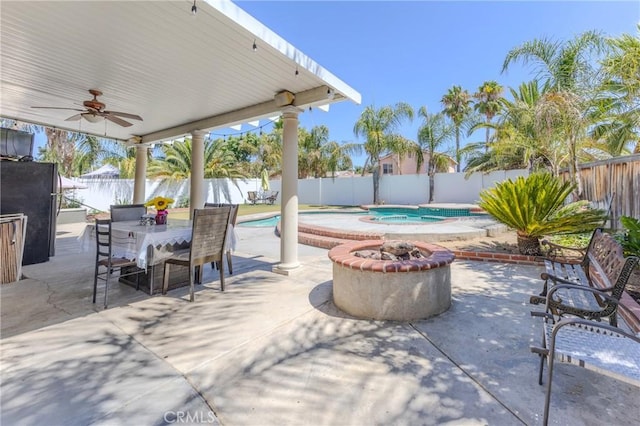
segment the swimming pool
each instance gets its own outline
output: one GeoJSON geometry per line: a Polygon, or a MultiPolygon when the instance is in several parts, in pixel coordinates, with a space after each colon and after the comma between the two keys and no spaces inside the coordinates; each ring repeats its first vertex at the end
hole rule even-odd
{"type": "Polygon", "coordinates": [[[411,207],[392,207],[378,206],[376,207],[370,207],[369,211],[377,214],[386,215],[405,215],[414,216],[451,217],[484,216],[487,214],[478,210],[467,207],[429,207],[425,206],[411,207]]]}
{"type": "MultiPolygon", "coordinates": [[[[280,215],[276,213],[276,215],[269,217],[247,221],[237,223],[237,226],[246,227],[275,227],[280,220],[280,215]]],[[[343,211],[339,210],[337,211],[300,211],[298,215],[328,215],[345,214],[357,216],[357,215],[364,216],[369,213],[365,211],[343,211]]]]}
{"type": "MultiPolygon", "coordinates": [[[[443,221],[449,218],[460,217],[487,217],[486,213],[481,213],[470,208],[436,207],[427,207],[423,206],[413,207],[370,207],[368,211],[305,211],[299,212],[299,215],[313,215],[322,214],[326,215],[337,214],[346,214],[365,217],[370,217],[372,222],[377,222],[381,224],[402,224],[435,223],[443,221]]],[[[280,215],[275,215],[270,217],[242,222],[238,223],[238,226],[247,227],[275,227],[280,220],[280,215]]]]}
{"type": "Polygon", "coordinates": [[[439,222],[450,218],[478,216],[486,216],[486,214],[467,207],[455,208],[457,207],[428,207],[424,206],[410,207],[390,207],[381,206],[369,208],[373,221],[385,223],[430,223],[439,222]]]}
{"type": "MultiPolygon", "coordinates": [[[[331,248],[336,241],[345,240],[402,240],[431,242],[461,240],[491,236],[508,230],[505,226],[497,223],[490,215],[470,215],[466,217],[435,217],[440,220],[436,222],[415,221],[411,222],[404,219],[397,222],[371,220],[374,213],[363,209],[338,209],[340,210],[299,211],[298,223],[299,243],[324,248],[331,248]]],[[[245,232],[249,235],[256,230],[272,230],[280,219],[278,212],[273,212],[270,217],[263,216],[249,222],[240,223],[250,217],[239,218],[237,225],[240,233],[245,232]]],[[[469,213],[480,211],[477,206],[469,204],[464,205],[448,204],[443,205],[431,205],[427,207],[462,208],[470,208],[469,213]]],[[[396,206],[387,206],[387,214],[396,212],[388,208],[407,208],[414,213],[418,213],[418,207],[396,206]]]]}
{"type": "Polygon", "coordinates": [[[242,227],[275,227],[280,220],[280,215],[276,215],[271,217],[266,218],[247,221],[237,223],[237,226],[242,227]]]}

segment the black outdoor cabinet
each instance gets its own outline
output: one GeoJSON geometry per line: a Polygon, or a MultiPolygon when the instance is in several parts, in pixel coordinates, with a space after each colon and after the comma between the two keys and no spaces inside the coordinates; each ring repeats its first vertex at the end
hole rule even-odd
{"type": "Polygon", "coordinates": [[[42,163],[27,161],[0,161],[0,214],[24,213],[27,217],[27,225],[23,260],[22,264],[26,265],[47,262],[55,253],[57,173],[57,165],[50,163],[42,163]]]}

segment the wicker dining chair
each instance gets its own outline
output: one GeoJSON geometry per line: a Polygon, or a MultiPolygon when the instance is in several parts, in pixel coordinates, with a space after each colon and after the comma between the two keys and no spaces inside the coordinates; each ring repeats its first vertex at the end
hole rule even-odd
{"type": "MultiPolygon", "coordinates": [[[[204,207],[209,208],[230,207],[231,209],[229,219],[229,224],[232,228],[236,226],[239,204],[209,203],[205,203],[204,207]]],[[[233,274],[232,259],[231,247],[227,247],[225,251],[227,260],[227,264],[229,271],[230,276],[233,274]]],[[[215,268],[217,264],[212,262],[211,266],[215,268]]],[[[225,244],[229,243],[228,239],[225,244]]]]}
{"type": "Polygon", "coordinates": [[[105,281],[104,302],[104,308],[106,309],[108,305],[108,297],[109,283],[112,275],[116,269],[119,269],[119,277],[123,277],[136,275],[136,290],[139,290],[139,275],[146,271],[137,267],[135,260],[112,256],[112,232],[110,219],[96,219],[95,223],[96,245],[96,254],[93,293],[93,303],[96,303],[97,284],[99,279],[105,281]],[[104,267],[104,271],[100,270],[104,267]]]}
{"type": "Polygon", "coordinates": [[[123,205],[110,205],[111,220],[114,222],[123,221],[131,221],[140,220],[142,216],[147,213],[147,207],[143,204],[127,204],[123,205]]]}
{"type": "Polygon", "coordinates": [[[190,301],[194,302],[194,288],[196,267],[202,276],[202,267],[205,263],[218,262],[220,266],[220,281],[221,291],[224,291],[224,269],[223,256],[231,207],[226,207],[211,209],[194,209],[191,244],[189,249],[177,252],[164,261],[163,282],[163,295],[167,292],[169,281],[170,265],[177,265],[189,268],[190,294],[190,301]]]}

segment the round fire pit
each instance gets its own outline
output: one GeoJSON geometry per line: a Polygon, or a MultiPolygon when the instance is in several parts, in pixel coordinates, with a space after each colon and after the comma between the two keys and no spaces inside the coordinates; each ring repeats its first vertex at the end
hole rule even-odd
{"type": "Polygon", "coordinates": [[[407,321],[427,318],[442,313],[450,307],[451,293],[450,265],[455,258],[454,254],[445,248],[434,244],[416,241],[409,242],[419,250],[423,257],[409,260],[377,260],[354,256],[355,252],[378,250],[386,242],[380,240],[351,241],[335,247],[329,251],[329,257],[333,263],[333,297],[335,305],[345,312],[356,317],[370,319],[407,321]]]}

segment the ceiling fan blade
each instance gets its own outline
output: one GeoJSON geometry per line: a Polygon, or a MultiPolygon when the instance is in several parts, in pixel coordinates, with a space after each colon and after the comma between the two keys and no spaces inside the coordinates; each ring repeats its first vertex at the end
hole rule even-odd
{"type": "Polygon", "coordinates": [[[61,107],[47,107],[37,106],[33,106],[30,108],[41,109],[52,109],[61,110],[80,111],[84,111],[84,109],[73,108],[61,107]]]}
{"type": "Polygon", "coordinates": [[[76,114],[66,119],[65,121],[77,121],[81,119],[82,115],[83,114],[76,114]]]}
{"type": "Polygon", "coordinates": [[[133,125],[133,124],[126,121],[115,116],[111,115],[104,115],[105,119],[106,119],[115,123],[123,127],[129,127],[133,125]]]}
{"type": "Polygon", "coordinates": [[[136,120],[143,121],[143,119],[138,115],[123,112],[111,111],[104,111],[104,114],[108,114],[136,120]]]}

